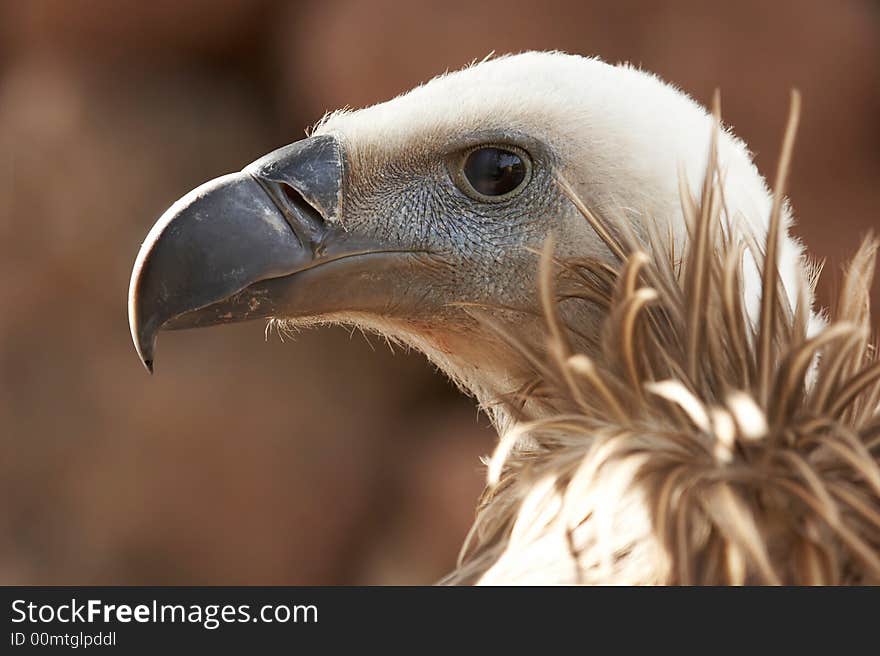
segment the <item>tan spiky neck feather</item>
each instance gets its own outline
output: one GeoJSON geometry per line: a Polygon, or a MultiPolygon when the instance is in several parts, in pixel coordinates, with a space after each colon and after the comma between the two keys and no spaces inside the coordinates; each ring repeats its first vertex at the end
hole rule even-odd
{"type": "MultiPolygon", "coordinates": [[[[532,369],[533,383],[525,392],[549,407],[546,417],[516,425],[502,438],[488,465],[488,483],[458,569],[446,581],[452,583],[729,584],[880,584],[880,360],[870,338],[869,291],[879,242],[868,237],[850,264],[828,326],[815,336],[808,335],[810,289],[804,287],[794,308],[780,288],[778,261],[783,196],[797,118],[797,98],[784,142],[767,241],[758,245],[729,230],[717,169],[710,157],[700,198],[682,191],[689,236],[686,252],[678,256],[654,236],[648,245],[615,233],[611,224],[581,205],[585,217],[619,257],[615,267],[590,259],[554,261],[549,247],[542,258],[542,295],[547,326],[544,345],[513,339],[532,369]],[[585,349],[577,327],[560,318],[559,298],[591,305],[605,318],[599,336],[585,349]],[[752,250],[756,261],[763,262],[760,313],[753,326],[743,306],[743,253],[752,250]]],[[[516,415],[516,400],[508,402],[508,412],[516,415]]]]}

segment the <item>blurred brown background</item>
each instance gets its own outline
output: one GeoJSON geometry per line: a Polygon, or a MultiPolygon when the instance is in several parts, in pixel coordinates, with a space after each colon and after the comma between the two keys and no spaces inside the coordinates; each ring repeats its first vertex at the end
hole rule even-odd
{"type": "Polygon", "coordinates": [[[716,85],[722,89],[724,117],[751,146],[764,173],[772,173],[791,86],[802,89],[805,106],[791,190],[801,235],[814,255],[829,259],[822,296],[827,302],[842,261],[867,229],[880,226],[880,4],[864,1],[735,2],[599,0],[397,2],[236,0],[34,0],[0,5],[0,584],[181,583],[430,583],[450,568],[470,521],[482,479],[478,457],[493,448],[488,423],[417,355],[390,354],[384,344],[336,329],[305,333],[292,344],[264,338],[261,324],[164,335],[156,377],[146,376],[131,346],[126,317],[127,283],[138,245],[162,210],[201,181],[241,167],[270,149],[297,139],[326,109],[381,101],[435,74],[495,52],[551,48],[633,62],[660,74],[706,103],[716,85]]]}

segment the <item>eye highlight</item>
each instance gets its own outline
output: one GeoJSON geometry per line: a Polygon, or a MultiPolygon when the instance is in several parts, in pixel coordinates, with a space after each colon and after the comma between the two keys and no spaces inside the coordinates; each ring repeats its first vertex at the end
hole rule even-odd
{"type": "Polygon", "coordinates": [[[482,146],[467,151],[461,161],[459,175],[455,176],[459,185],[465,193],[481,201],[493,202],[506,199],[525,186],[531,175],[531,161],[527,153],[517,148],[508,146],[482,146]]]}

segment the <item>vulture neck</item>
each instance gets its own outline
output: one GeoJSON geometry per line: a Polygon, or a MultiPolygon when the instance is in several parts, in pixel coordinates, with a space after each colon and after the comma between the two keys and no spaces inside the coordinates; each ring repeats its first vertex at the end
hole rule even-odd
{"type": "MultiPolygon", "coordinates": [[[[488,416],[500,434],[510,426],[514,418],[521,421],[537,419],[550,413],[551,409],[524,394],[535,380],[535,373],[520,350],[490,327],[483,325],[471,325],[467,329],[451,331],[409,332],[405,335],[397,335],[407,344],[420,351],[463,391],[477,400],[480,407],[488,416]]],[[[545,336],[542,319],[531,322],[523,321],[516,325],[503,324],[498,327],[519,344],[529,344],[537,350],[544,349],[545,336]]]]}

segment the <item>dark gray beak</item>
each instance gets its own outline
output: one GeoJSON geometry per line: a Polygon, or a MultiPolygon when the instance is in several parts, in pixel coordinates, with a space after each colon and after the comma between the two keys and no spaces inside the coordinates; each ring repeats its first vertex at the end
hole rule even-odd
{"type": "Polygon", "coordinates": [[[135,348],[146,367],[152,372],[156,337],[159,330],[206,326],[274,316],[311,316],[351,310],[382,309],[402,267],[412,266],[406,251],[390,248],[342,230],[338,221],[344,166],[341,145],[331,136],[316,136],[282,148],[250,164],[243,171],[218,178],[195,189],[171,206],[153,227],[141,247],[134,266],[129,291],[129,321],[135,348]],[[380,291],[366,283],[380,277],[389,281],[380,291]]]}

